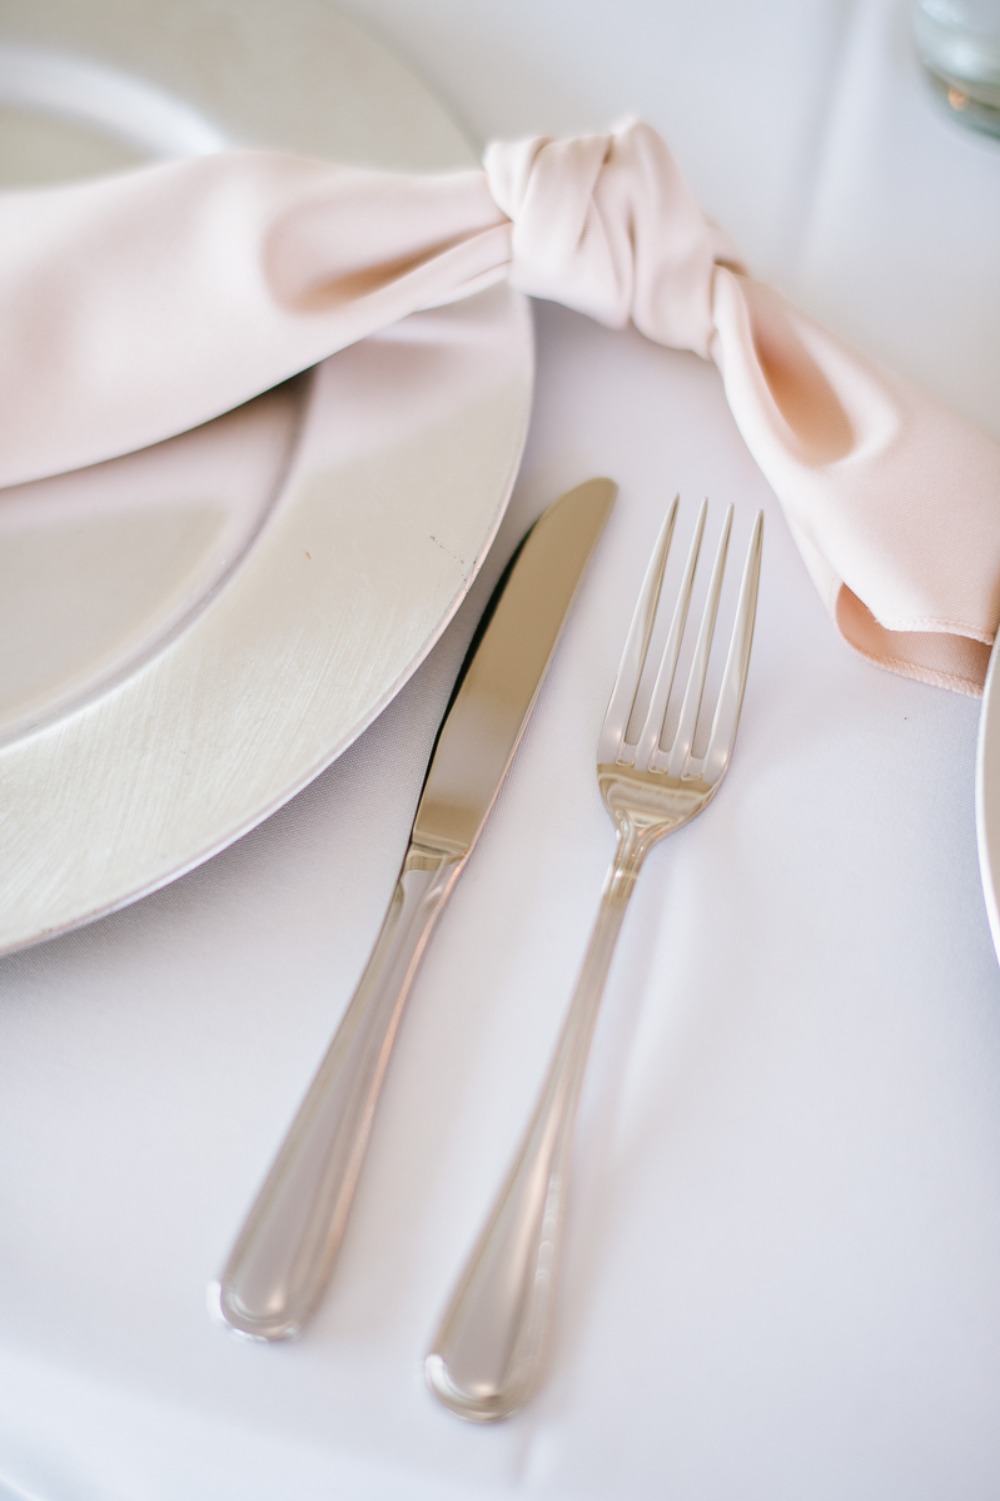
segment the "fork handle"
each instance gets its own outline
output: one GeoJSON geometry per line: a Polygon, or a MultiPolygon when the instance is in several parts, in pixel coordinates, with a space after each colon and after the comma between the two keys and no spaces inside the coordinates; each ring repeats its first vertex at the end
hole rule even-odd
{"type": "Polygon", "coordinates": [[[222,1319],[239,1333],[270,1342],[294,1335],[313,1311],[328,1281],[353,1198],[386,1068],[412,980],[435,920],[462,866],[461,856],[410,845],[379,936],[354,996],[211,1294],[222,1319]]]}
{"type": "Polygon", "coordinates": [[[517,1156],[450,1301],[425,1362],[425,1375],[434,1394],[456,1414],[485,1424],[508,1416],[524,1403],[538,1384],[546,1353],[565,1215],[576,1117],[590,1045],[609,968],[628,901],[648,845],[633,830],[621,830],[577,984],[544,1085],[517,1156]]]}

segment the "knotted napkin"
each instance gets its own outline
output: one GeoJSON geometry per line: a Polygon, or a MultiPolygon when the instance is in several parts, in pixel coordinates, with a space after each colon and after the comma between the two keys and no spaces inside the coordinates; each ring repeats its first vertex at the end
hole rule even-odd
{"type": "Polygon", "coordinates": [[[968,692],[980,691],[1000,614],[1000,443],[848,347],[745,272],[728,238],[704,217],[662,139],[642,123],[630,122],[608,135],[491,145],[483,169],[419,176],[361,170],[279,153],[243,150],[148,167],[100,180],[0,194],[0,485],[10,485],[117,456],[198,425],[410,313],[453,302],[505,279],[532,296],[555,299],[617,329],[632,323],[650,340],[715,361],[744,441],[780,499],[806,562],[843,636],[868,657],[901,672],[968,692]]]}

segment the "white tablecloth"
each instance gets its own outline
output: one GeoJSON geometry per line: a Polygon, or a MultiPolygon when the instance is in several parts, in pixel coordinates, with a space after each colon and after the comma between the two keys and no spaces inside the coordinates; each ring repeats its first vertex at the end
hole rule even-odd
{"type": "MultiPolygon", "coordinates": [[[[537,408],[522,475],[495,557],[435,653],[378,723],[304,794],[235,847],[157,895],[86,930],[0,962],[0,1491],[41,1501],[295,1501],[502,1497],[706,1501],[989,1501],[1000,1482],[1000,977],[978,880],[972,800],[977,703],[886,675],[850,654],[825,616],[768,490],[736,437],[713,369],[550,307],[539,307],[537,408]],[[665,501],[675,492],[768,512],[761,613],[740,743],[727,788],[704,817],[653,854],[639,887],[613,971],[583,1109],[567,1260],[550,1380],[527,1412],[492,1431],[464,1425],[437,1406],[422,1384],[421,1354],[533,1100],[573,980],[613,841],[593,776],[593,748],[634,594],[665,501]],[[507,785],[427,956],[404,1025],[336,1279],[317,1321],[297,1344],[269,1349],[241,1343],[208,1320],[204,1295],[350,994],[379,924],[403,848],[428,749],[474,619],[514,538],[555,494],[598,471],[617,478],[622,491],[507,785]]],[[[917,75],[901,0],[783,0],[770,6],[652,0],[511,2],[360,0],[352,7],[448,96],[479,138],[601,126],[635,110],[670,140],[705,205],[734,235],[751,265],[839,329],[1000,435],[1000,147],[943,119],[917,75]]]]}

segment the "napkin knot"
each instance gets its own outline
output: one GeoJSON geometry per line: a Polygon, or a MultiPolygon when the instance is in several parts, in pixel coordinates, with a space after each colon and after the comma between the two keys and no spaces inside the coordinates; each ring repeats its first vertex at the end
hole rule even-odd
{"type": "Polygon", "coordinates": [[[738,263],[729,239],[704,216],[664,142],[648,125],[630,120],[610,133],[559,140],[544,137],[489,146],[484,162],[490,193],[513,224],[511,284],[530,295],[560,301],[616,329],[632,323],[650,339],[708,357],[713,333],[712,308],[714,271],[717,263],[738,263]]]}

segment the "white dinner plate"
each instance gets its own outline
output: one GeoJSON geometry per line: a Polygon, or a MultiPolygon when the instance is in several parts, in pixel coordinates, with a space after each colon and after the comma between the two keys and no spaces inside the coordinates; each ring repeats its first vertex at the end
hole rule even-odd
{"type": "MultiPolygon", "coordinates": [[[[415,670],[464,598],[499,525],[521,457],[530,407],[533,356],[529,312],[521,296],[500,287],[461,305],[412,318],[218,421],[152,449],[70,475],[0,492],[0,953],[79,925],[157,887],[227,845],[293,795],[358,736],[415,670]]],[[[6,0],[0,18],[0,177],[7,185],[86,175],[157,156],[257,143],[378,166],[427,170],[474,164],[477,156],[439,104],[381,47],[318,0],[91,0],[6,0]]]]}
{"type": "Polygon", "coordinates": [[[995,946],[1000,959],[1000,644],[993,649],[985,687],[981,714],[977,761],[977,827],[983,888],[995,946]]]}

